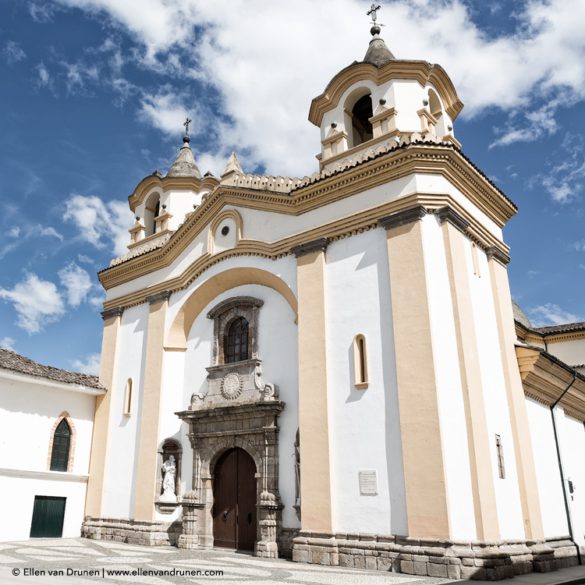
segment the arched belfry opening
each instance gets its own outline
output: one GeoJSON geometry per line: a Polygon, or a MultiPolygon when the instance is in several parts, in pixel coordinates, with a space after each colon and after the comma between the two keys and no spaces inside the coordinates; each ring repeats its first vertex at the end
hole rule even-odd
{"type": "Polygon", "coordinates": [[[373,115],[373,111],[371,95],[367,94],[358,99],[351,110],[352,130],[352,146],[356,146],[365,142],[373,138],[373,128],[370,119],[373,115]]]}

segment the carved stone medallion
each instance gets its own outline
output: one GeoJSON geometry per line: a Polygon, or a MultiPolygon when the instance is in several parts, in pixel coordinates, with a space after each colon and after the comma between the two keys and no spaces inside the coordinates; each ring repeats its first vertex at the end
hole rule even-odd
{"type": "Polygon", "coordinates": [[[227,399],[235,399],[241,394],[242,390],[242,379],[237,373],[233,372],[228,374],[223,378],[221,388],[221,392],[223,396],[227,399]]]}

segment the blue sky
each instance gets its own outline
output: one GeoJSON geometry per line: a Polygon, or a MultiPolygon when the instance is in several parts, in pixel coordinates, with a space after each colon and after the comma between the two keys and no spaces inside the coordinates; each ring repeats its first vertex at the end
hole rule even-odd
{"type": "MultiPolygon", "coordinates": [[[[200,0],[1,0],[0,5],[0,109],[2,118],[0,149],[0,344],[50,365],[95,372],[100,345],[102,291],[95,273],[123,251],[132,217],[126,199],[138,182],[157,168],[165,172],[180,146],[181,123],[187,113],[193,119],[192,144],[200,169],[219,173],[231,151],[236,149],[245,171],[300,176],[316,171],[315,153],[319,150],[318,131],[306,120],[310,103],[339,69],[364,56],[369,38],[367,12],[370,3],[353,0],[278,2],[255,0],[222,0],[211,3],[200,0]]],[[[401,0],[384,3],[378,19],[386,25],[382,34],[396,57],[439,62],[451,76],[466,107],[454,126],[465,153],[515,201],[521,210],[504,231],[513,253],[509,271],[513,294],[537,325],[585,320],[585,246],[583,192],[585,167],[585,3],[572,0],[495,1],[401,0]]]]}

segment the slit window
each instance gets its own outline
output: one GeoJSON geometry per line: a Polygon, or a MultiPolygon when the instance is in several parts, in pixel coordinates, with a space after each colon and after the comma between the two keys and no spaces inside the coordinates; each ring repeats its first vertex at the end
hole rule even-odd
{"type": "Polygon", "coordinates": [[[51,458],[50,470],[55,471],[67,471],[68,466],[71,438],[71,429],[65,418],[63,418],[55,430],[53,440],[51,458]]]}
{"type": "Polygon", "coordinates": [[[133,382],[131,378],[128,378],[126,385],[124,403],[124,409],[123,414],[126,416],[130,416],[131,414],[132,396],[133,382]]]}
{"type": "Polygon", "coordinates": [[[505,470],[504,457],[502,443],[500,435],[496,434],[495,436],[496,440],[497,455],[498,465],[499,479],[505,479],[505,470]]]}

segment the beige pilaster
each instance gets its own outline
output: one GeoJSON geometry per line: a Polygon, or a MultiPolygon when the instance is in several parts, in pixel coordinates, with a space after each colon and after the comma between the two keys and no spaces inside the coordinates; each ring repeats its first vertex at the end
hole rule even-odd
{"type": "Polygon", "coordinates": [[[299,422],[301,478],[301,522],[303,530],[318,532],[333,532],[328,413],[326,351],[325,257],[326,240],[322,239],[292,249],[297,258],[298,316],[299,380],[299,422]]]}
{"type": "Polygon", "coordinates": [[[103,312],[104,326],[102,342],[99,378],[100,382],[107,390],[106,394],[96,398],[96,406],[93,431],[88,483],[87,488],[85,514],[94,517],[102,516],[103,496],[103,489],[105,480],[107,451],[109,440],[108,430],[112,398],[113,385],[116,363],[116,351],[117,341],[123,308],[115,308],[103,312]]]}
{"type": "Polygon", "coordinates": [[[503,252],[496,248],[487,249],[489,272],[495,308],[499,342],[514,444],[514,449],[526,539],[535,540],[544,538],[544,533],[537,484],[533,452],[524,393],[515,350],[516,338],[512,305],[506,266],[509,259],[503,252]]]}
{"type": "Polygon", "coordinates": [[[146,340],[146,350],[140,430],[138,453],[138,466],[134,488],[136,494],[134,512],[134,519],[141,521],[150,521],[154,519],[154,503],[157,498],[156,489],[157,472],[161,391],[163,376],[164,344],[164,334],[168,300],[170,293],[164,292],[147,299],[150,305],[146,340]]]}
{"type": "Polygon", "coordinates": [[[437,211],[442,227],[453,307],[453,311],[457,342],[460,372],[466,416],[471,479],[477,535],[478,540],[496,540],[500,538],[490,444],[490,439],[485,412],[484,391],[481,377],[479,352],[477,344],[477,332],[475,328],[469,277],[470,273],[466,260],[465,246],[470,246],[470,242],[463,234],[469,224],[450,208],[446,207],[437,211]]]}
{"type": "Polygon", "coordinates": [[[404,470],[408,536],[412,537],[448,539],[450,535],[447,499],[432,343],[422,233],[422,218],[427,214],[423,207],[418,206],[381,219],[380,224],[387,229],[387,241],[396,365],[397,386],[404,470]]]}

